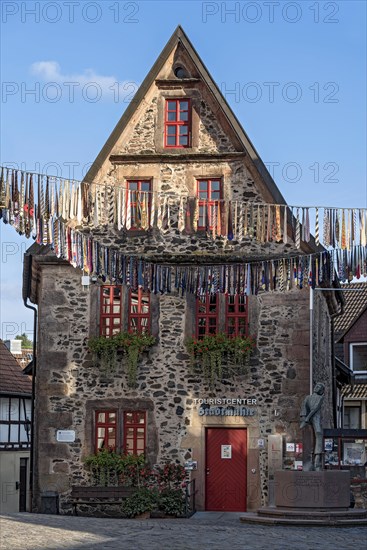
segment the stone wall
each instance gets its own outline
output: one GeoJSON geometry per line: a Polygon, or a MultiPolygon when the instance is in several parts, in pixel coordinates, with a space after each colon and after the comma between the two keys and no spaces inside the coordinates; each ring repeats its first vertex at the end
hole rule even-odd
{"type": "Polygon", "coordinates": [[[213,390],[204,379],[190,374],[189,359],[184,343],[189,333],[195,299],[190,295],[183,297],[174,294],[154,297],[159,303],[156,309],[158,328],[158,342],[140,363],[137,389],[128,388],[122,357],[115,373],[107,375],[94,365],[86,341],[98,328],[95,323],[99,294],[97,285],[92,285],[87,291],[82,290],[79,272],[70,266],[52,265],[44,258],[36,257],[39,274],[39,323],[37,393],[35,422],[38,436],[36,451],[36,500],[39,507],[41,492],[55,490],[60,493],[63,513],[70,512],[69,493],[71,486],[89,480],[82,459],[93,452],[93,411],[98,408],[115,407],[148,411],[147,455],[151,463],[169,461],[199,460],[199,469],[192,474],[197,480],[199,509],[204,507],[204,428],[209,425],[236,425],[248,428],[248,473],[249,485],[248,508],[253,509],[267,501],[268,487],[268,452],[258,448],[258,439],[263,438],[265,443],[269,434],[283,434],[285,441],[301,440],[298,425],[299,405],[308,391],[308,291],[271,292],[249,297],[249,311],[250,333],[256,336],[257,348],[250,361],[249,373],[217,384],[213,390]],[[192,399],[215,396],[234,398],[252,397],[257,399],[256,415],[252,417],[226,418],[200,417],[192,399]],[[76,429],[75,443],[56,443],[56,429],[76,429]]]}

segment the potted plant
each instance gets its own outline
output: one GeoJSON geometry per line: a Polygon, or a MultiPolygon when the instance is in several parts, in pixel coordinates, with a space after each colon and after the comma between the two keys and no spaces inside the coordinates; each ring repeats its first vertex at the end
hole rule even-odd
{"type": "Polygon", "coordinates": [[[100,363],[101,368],[107,372],[115,371],[117,359],[117,354],[120,350],[127,356],[127,363],[128,385],[132,387],[136,387],[137,371],[140,355],[155,343],[155,337],[145,332],[123,332],[108,338],[102,336],[89,338],[88,346],[95,356],[95,363],[100,363]]]}
{"type": "Polygon", "coordinates": [[[150,512],[155,508],[157,498],[156,491],[145,487],[142,487],[136,491],[133,495],[127,498],[122,505],[122,511],[125,516],[131,518],[138,518],[142,519],[150,516],[150,512]]]}

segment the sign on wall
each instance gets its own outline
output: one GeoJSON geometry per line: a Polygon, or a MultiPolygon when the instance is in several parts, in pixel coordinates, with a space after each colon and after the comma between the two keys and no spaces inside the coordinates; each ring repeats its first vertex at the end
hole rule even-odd
{"type": "Polygon", "coordinates": [[[59,442],[74,442],[75,440],[75,431],[73,430],[57,430],[56,436],[56,440],[59,442]]]}

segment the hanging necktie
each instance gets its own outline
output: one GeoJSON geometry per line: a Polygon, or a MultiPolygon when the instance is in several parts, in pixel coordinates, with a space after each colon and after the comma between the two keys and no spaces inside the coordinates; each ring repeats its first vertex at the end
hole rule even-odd
{"type": "Polygon", "coordinates": [[[360,209],[359,212],[359,216],[360,236],[360,242],[361,246],[366,246],[366,236],[365,217],[365,211],[362,209],[360,209]]]}
{"type": "Polygon", "coordinates": [[[227,237],[229,241],[233,240],[233,233],[232,214],[232,208],[231,201],[229,201],[228,204],[228,230],[227,237]]]}
{"type": "Polygon", "coordinates": [[[238,222],[238,203],[239,202],[235,201],[234,208],[234,221],[233,234],[234,240],[237,240],[238,222]]]}
{"type": "Polygon", "coordinates": [[[300,221],[299,212],[299,208],[297,208],[296,213],[296,229],[295,242],[296,248],[300,249],[300,240],[301,242],[300,233],[300,221]]]}
{"type": "Polygon", "coordinates": [[[2,166],[1,170],[0,183],[0,220],[2,217],[2,210],[6,208],[5,199],[5,186],[4,173],[4,169],[2,166]]]}
{"type": "Polygon", "coordinates": [[[213,240],[215,240],[217,232],[217,201],[215,201],[211,207],[211,218],[212,236],[213,240]]]}
{"type": "Polygon", "coordinates": [[[242,201],[240,204],[239,218],[238,235],[238,239],[241,243],[243,241],[244,231],[244,207],[242,201]]]}
{"type": "Polygon", "coordinates": [[[142,193],[141,210],[141,227],[143,230],[147,230],[148,228],[148,195],[147,191],[142,193]]]}
{"type": "Polygon", "coordinates": [[[337,208],[335,211],[335,242],[336,246],[339,246],[340,244],[340,230],[339,215],[339,211],[337,208]]]}
{"type": "Polygon", "coordinates": [[[283,243],[286,244],[287,244],[288,240],[287,229],[287,208],[288,208],[285,204],[284,208],[283,227],[283,243]]]}
{"type": "Polygon", "coordinates": [[[330,245],[330,228],[329,211],[325,207],[324,212],[323,232],[323,243],[325,247],[331,246],[330,245]]]}
{"type": "Polygon", "coordinates": [[[192,233],[191,220],[191,214],[192,202],[190,198],[191,197],[187,197],[186,203],[185,214],[185,233],[189,235],[190,234],[192,233]]]}
{"type": "Polygon", "coordinates": [[[270,242],[271,240],[271,226],[272,222],[271,218],[272,218],[270,205],[268,205],[267,212],[267,223],[266,238],[266,242],[270,242]]]}
{"type": "Polygon", "coordinates": [[[126,192],[127,194],[127,202],[126,221],[126,229],[129,230],[131,229],[132,223],[132,217],[131,208],[132,210],[131,201],[131,190],[129,189],[128,188],[126,192]]]}
{"type": "Polygon", "coordinates": [[[81,225],[83,217],[83,213],[82,196],[82,189],[80,183],[77,188],[76,208],[76,217],[78,225],[81,225]]]}
{"type": "Polygon", "coordinates": [[[248,207],[246,203],[244,214],[244,220],[243,225],[244,237],[246,238],[248,235],[248,207]]]}
{"type": "Polygon", "coordinates": [[[275,215],[276,235],[276,242],[280,242],[282,240],[281,229],[281,221],[280,206],[277,205],[275,208],[276,212],[275,215]]]}
{"type": "Polygon", "coordinates": [[[215,236],[214,238],[221,235],[221,215],[222,217],[221,210],[221,200],[219,199],[215,202],[214,209],[214,217],[213,224],[215,219],[215,236]]]}
{"type": "Polygon", "coordinates": [[[184,217],[184,201],[183,196],[181,196],[179,201],[178,218],[178,230],[181,234],[183,232],[185,228],[184,217]]]}
{"type": "Polygon", "coordinates": [[[21,175],[20,193],[19,198],[19,219],[18,232],[22,235],[24,231],[24,215],[25,193],[25,185],[24,178],[25,174],[22,170],[21,175]]]}

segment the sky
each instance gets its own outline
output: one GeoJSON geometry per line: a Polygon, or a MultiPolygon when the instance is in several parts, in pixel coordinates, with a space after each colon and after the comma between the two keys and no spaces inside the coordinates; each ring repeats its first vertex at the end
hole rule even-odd
{"type": "MultiPolygon", "coordinates": [[[[244,2],[158,1],[56,1],[20,2],[3,0],[1,7],[1,99],[0,161],[2,165],[64,177],[82,179],[139,86],[178,24],[182,26],[256,148],[288,203],[307,206],[367,207],[366,154],[366,1],[248,1],[244,2]]],[[[14,229],[0,222],[1,270],[1,338],[8,339],[24,331],[32,338],[33,314],[23,306],[21,295],[22,260],[24,252],[33,241],[20,237],[14,229]]]]}

